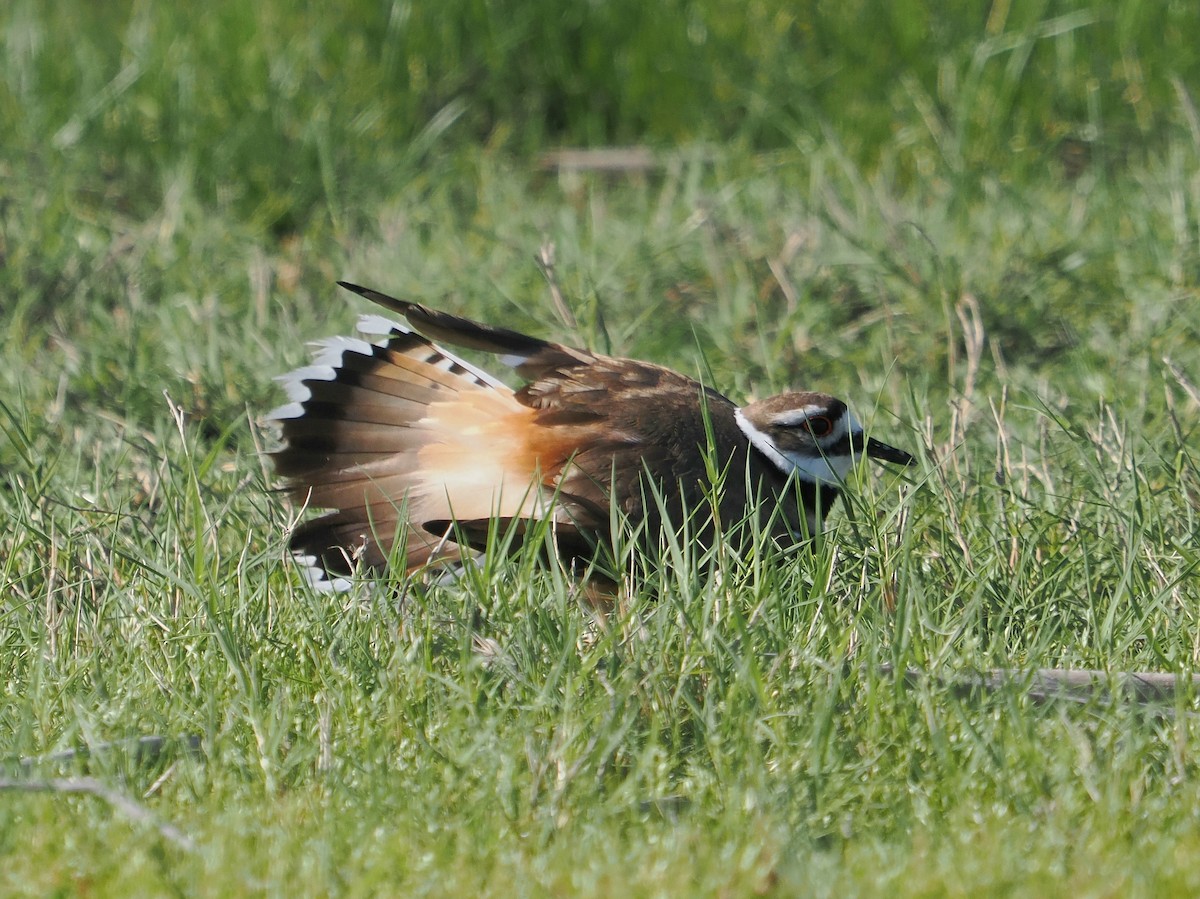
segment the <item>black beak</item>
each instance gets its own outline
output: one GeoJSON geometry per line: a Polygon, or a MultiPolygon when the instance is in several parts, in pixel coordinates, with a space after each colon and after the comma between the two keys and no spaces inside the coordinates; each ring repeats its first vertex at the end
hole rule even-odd
{"type": "Polygon", "coordinates": [[[873,438],[867,438],[865,445],[865,454],[874,459],[904,465],[912,465],[915,461],[914,457],[908,452],[881,442],[873,438]]]}

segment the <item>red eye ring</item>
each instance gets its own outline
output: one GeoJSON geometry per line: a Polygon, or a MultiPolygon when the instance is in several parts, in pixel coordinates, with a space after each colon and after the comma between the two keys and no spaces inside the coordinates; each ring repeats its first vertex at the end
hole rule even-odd
{"type": "Polygon", "coordinates": [[[807,418],[806,423],[809,431],[814,438],[823,438],[829,435],[833,430],[833,422],[829,417],[820,415],[807,418]]]}

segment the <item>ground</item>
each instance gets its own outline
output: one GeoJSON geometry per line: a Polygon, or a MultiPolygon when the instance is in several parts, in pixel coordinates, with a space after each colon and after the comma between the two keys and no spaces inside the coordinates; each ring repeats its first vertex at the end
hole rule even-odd
{"type": "Polygon", "coordinates": [[[1185,895],[1200,892],[1200,733],[1192,694],[1164,704],[1033,702],[1019,684],[989,695],[955,689],[955,681],[979,669],[1064,667],[1192,673],[1200,653],[1200,178],[1200,15],[1187,4],[1001,3],[930,19],[918,3],[861,1],[800,12],[777,3],[451,4],[440,10],[352,1],[335,14],[290,0],[174,9],[167,4],[16,0],[5,8],[0,105],[0,684],[0,892],[17,895],[798,895],[1185,895]],[[395,580],[332,597],[310,591],[286,558],[286,529],[296,513],[273,488],[265,412],[285,399],[272,378],[306,359],[305,342],[349,330],[368,305],[332,286],[339,277],[532,333],[668,364],[741,399],[794,387],[843,396],[875,434],[920,456],[908,473],[863,469],[823,541],[785,553],[705,557],[683,545],[670,569],[639,573],[626,611],[600,626],[558,571],[496,556],[455,584],[416,591],[395,580]],[[561,147],[648,146],[649,167],[604,172],[561,168],[547,154],[561,147]],[[533,257],[550,244],[571,321],[559,312],[533,257]],[[96,793],[31,792],[63,781],[96,793]]]}

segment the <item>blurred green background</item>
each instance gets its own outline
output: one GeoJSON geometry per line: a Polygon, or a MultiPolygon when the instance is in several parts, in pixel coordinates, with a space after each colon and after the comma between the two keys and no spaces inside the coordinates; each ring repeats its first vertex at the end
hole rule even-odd
{"type": "MultiPolygon", "coordinates": [[[[0,300],[11,313],[12,350],[27,359],[45,338],[35,323],[61,310],[60,331],[90,335],[89,318],[107,309],[129,314],[97,324],[121,344],[137,329],[165,350],[139,360],[135,378],[149,396],[121,398],[134,414],[185,371],[190,382],[236,382],[253,393],[207,396],[204,403],[271,402],[237,371],[247,343],[280,348],[313,332],[337,276],[371,277],[434,302],[458,291],[462,311],[491,312],[495,293],[520,327],[545,323],[544,294],[528,258],[543,239],[560,245],[560,275],[584,314],[574,340],[612,342],[601,327],[664,306],[687,315],[660,316],[621,351],[655,353],[690,342],[768,369],[785,354],[773,383],[792,377],[806,347],[837,365],[941,369],[954,356],[955,304],[970,293],[996,346],[1041,366],[1044,351],[1072,350],[1100,379],[1112,378],[1112,341],[1154,340],[1128,323],[1136,302],[1120,295],[1127,285],[1165,290],[1150,318],[1184,320],[1197,267],[1190,174],[1200,142],[1198,8],[1190,3],[979,2],[934,9],[919,2],[769,3],[765,2],[387,3],[214,2],[196,9],[155,2],[86,4],[67,0],[14,0],[2,10],[5,78],[0,86],[0,300]],[[565,173],[543,155],[558,148],[644,145],[658,156],[649,169],[613,174],[565,173]],[[867,353],[827,335],[895,301],[910,318],[882,349],[869,351],[878,329],[862,331],[867,353]],[[210,325],[202,348],[179,344],[187,317],[170,313],[167,299],[210,325]],[[743,327],[757,305],[760,337],[743,327]],[[790,351],[784,331],[807,331],[790,351]],[[1129,263],[1115,251],[1140,245],[1129,263]]],[[[126,363],[80,358],[102,386],[126,363]]]]}
{"type": "Polygon", "coordinates": [[[456,0],[435,4],[357,0],[336,4],[218,0],[194,9],[152,2],[86,4],[64,0],[11,0],[4,14],[5,76],[0,99],[9,180],[70,189],[75,203],[143,216],[163,202],[167,177],[187,179],[207,204],[287,234],[315,215],[346,214],[425,169],[434,155],[469,144],[520,157],[555,146],[645,143],[659,148],[698,143],[750,151],[799,151],[835,141],[868,173],[885,164],[903,190],[926,177],[992,172],[1017,180],[1058,165],[1074,171],[1088,159],[1115,165],[1161,147],[1171,136],[1196,127],[1189,90],[1200,81],[1200,11],[1193,3],[1002,0],[933,6],[913,0],[821,2],[539,2],[456,0]]]}

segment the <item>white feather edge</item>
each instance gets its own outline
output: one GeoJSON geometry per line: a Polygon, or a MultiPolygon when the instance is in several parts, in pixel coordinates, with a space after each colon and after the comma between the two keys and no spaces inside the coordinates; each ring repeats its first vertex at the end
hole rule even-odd
{"type": "Polygon", "coordinates": [[[359,317],[356,327],[359,333],[376,336],[389,336],[396,333],[403,334],[413,334],[412,328],[382,316],[371,314],[365,314],[359,317]]]}
{"type": "MultiPolygon", "coordinates": [[[[431,350],[442,356],[446,364],[432,363],[447,372],[454,364],[462,368],[482,383],[498,389],[507,390],[507,386],[496,377],[422,336],[428,343],[431,350]]],[[[378,315],[367,314],[360,317],[356,328],[360,333],[375,336],[389,336],[395,334],[418,334],[410,327],[378,315]]],[[[501,362],[505,362],[508,357],[501,357],[501,362]]],[[[386,345],[385,342],[378,345],[386,345]]]]}
{"type": "Polygon", "coordinates": [[[331,366],[335,368],[340,367],[344,356],[347,352],[369,357],[373,355],[375,346],[360,338],[341,336],[335,336],[312,342],[308,345],[315,350],[312,360],[311,366],[331,366]]]}
{"type": "Polygon", "coordinates": [[[295,553],[292,557],[302,577],[307,584],[318,592],[325,594],[344,593],[350,591],[354,582],[349,578],[341,576],[330,577],[326,571],[321,568],[316,557],[310,554],[295,553]]]}
{"type": "MultiPolygon", "coordinates": [[[[312,363],[274,378],[287,394],[289,402],[269,411],[264,418],[269,421],[281,421],[303,417],[303,404],[313,396],[304,381],[335,381],[347,352],[370,357],[376,347],[386,346],[386,340],[374,344],[357,337],[335,336],[311,342],[309,346],[314,350],[312,363]]],[[[434,363],[445,370],[456,364],[484,385],[504,391],[511,389],[494,376],[430,341],[430,350],[440,355],[446,364],[434,363]]],[[[395,334],[414,334],[413,329],[379,315],[364,315],[359,318],[357,329],[361,334],[386,337],[395,334]]],[[[526,357],[512,356],[501,356],[501,362],[514,367],[524,361],[526,357]]]]}
{"type": "Polygon", "coordinates": [[[270,410],[265,416],[265,421],[284,421],[303,417],[305,411],[302,400],[299,402],[290,402],[276,407],[270,410]]]}
{"type": "Polygon", "coordinates": [[[311,398],[313,392],[305,385],[304,381],[332,381],[336,379],[337,373],[335,367],[328,365],[308,365],[274,378],[288,396],[288,402],[269,411],[264,418],[268,421],[280,421],[302,417],[304,413],[303,404],[311,398]]]}
{"type": "MultiPolygon", "coordinates": [[[[355,578],[339,575],[331,577],[326,571],[319,566],[317,558],[310,554],[294,553],[292,559],[305,583],[312,589],[321,594],[328,595],[347,593],[354,588],[355,578]]],[[[445,566],[434,566],[429,568],[426,582],[428,586],[452,586],[463,578],[466,572],[465,564],[461,563],[445,566]]],[[[483,553],[473,553],[470,557],[473,564],[478,566],[483,564],[484,557],[483,553]]],[[[368,594],[373,591],[375,584],[369,580],[364,582],[368,594]]]]}

